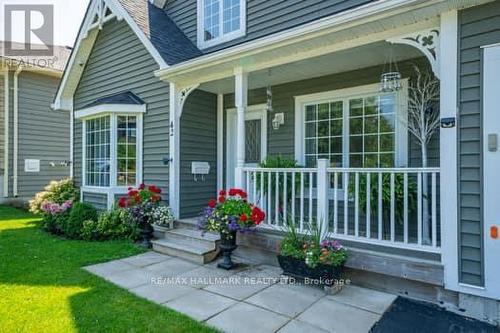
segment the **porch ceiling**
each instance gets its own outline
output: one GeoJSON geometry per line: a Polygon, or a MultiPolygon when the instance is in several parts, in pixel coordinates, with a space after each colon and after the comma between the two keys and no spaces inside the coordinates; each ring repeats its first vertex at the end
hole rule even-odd
{"type": "MultiPolygon", "coordinates": [[[[392,45],[386,42],[376,42],[371,44],[312,58],[253,72],[249,76],[249,89],[255,89],[265,87],[268,85],[275,85],[344,72],[385,64],[388,60],[391,53],[394,61],[398,62],[423,56],[422,53],[415,48],[403,45],[392,45]]],[[[234,92],[234,80],[231,76],[227,78],[201,84],[199,89],[213,93],[218,93],[225,94],[234,92]]]]}

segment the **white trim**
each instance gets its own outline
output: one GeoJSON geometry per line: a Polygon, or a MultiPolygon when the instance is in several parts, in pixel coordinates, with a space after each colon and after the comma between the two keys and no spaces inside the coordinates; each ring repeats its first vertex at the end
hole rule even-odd
{"type": "Polygon", "coordinates": [[[169,205],[171,208],[176,219],[180,217],[180,203],[179,199],[180,191],[180,128],[179,107],[178,103],[180,92],[176,84],[170,82],[169,89],[169,108],[168,112],[169,118],[169,190],[169,205]]]}
{"type": "Polygon", "coordinates": [[[217,189],[216,196],[218,191],[224,188],[223,179],[224,157],[224,142],[223,138],[224,132],[223,134],[224,128],[224,94],[218,94],[217,97],[217,189]]]}
{"type": "Polygon", "coordinates": [[[18,196],[18,164],[19,142],[19,76],[23,69],[22,65],[14,72],[14,93],[13,128],[13,196],[16,197],[18,196]]]}
{"type": "MultiPolygon", "coordinates": [[[[372,84],[354,87],[299,96],[294,96],[295,102],[295,132],[294,143],[295,147],[294,151],[296,160],[300,165],[305,165],[305,145],[304,141],[305,133],[305,126],[304,105],[311,103],[320,103],[326,101],[342,101],[344,110],[343,123],[343,162],[344,166],[348,166],[348,154],[344,153],[349,151],[349,142],[347,139],[349,136],[348,116],[346,114],[348,100],[356,97],[375,94],[379,95],[382,94],[379,89],[380,85],[378,84],[372,84]]],[[[402,79],[402,89],[396,93],[395,138],[395,162],[397,166],[406,166],[408,159],[407,128],[402,119],[406,119],[407,111],[408,79],[402,79]]]]}
{"type": "Polygon", "coordinates": [[[447,60],[441,62],[440,99],[440,114],[442,118],[452,117],[457,120],[454,128],[440,129],[440,156],[441,172],[440,179],[441,183],[447,186],[441,186],[441,226],[442,252],[441,260],[444,266],[444,283],[446,289],[461,291],[465,290],[459,284],[458,259],[458,204],[457,147],[458,109],[457,103],[458,71],[458,58],[457,54],[458,42],[458,15],[456,10],[441,14],[441,48],[440,53],[442,58],[447,60]]]}
{"type": "Polygon", "coordinates": [[[139,105],[123,104],[103,104],[75,111],[75,119],[84,119],[100,115],[105,113],[108,114],[116,113],[127,114],[146,113],[146,104],[139,105]]]}
{"type": "Polygon", "coordinates": [[[70,119],[70,144],[70,155],[69,159],[70,163],[70,178],[73,179],[74,177],[74,121],[75,117],[73,103],[73,98],[71,98],[70,119]]]}
{"type": "Polygon", "coordinates": [[[10,104],[9,97],[10,99],[9,78],[9,68],[6,66],[4,69],[4,160],[3,189],[3,197],[7,198],[9,195],[9,112],[10,104]]]}
{"type": "Polygon", "coordinates": [[[65,107],[65,101],[68,97],[73,95],[76,90],[77,84],[72,87],[70,91],[65,91],[71,75],[81,75],[83,68],[80,68],[78,73],[74,73],[73,69],[81,63],[86,63],[91,54],[93,45],[97,36],[96,29],[102,29],[102,24],[106,23],[115,18],[118,20],[124,19],[135,34],[153,58],[160,68],[168,68],[168,65],[158,51],[144,33],[138,26],[133,19],[117,0],[93,0],[90,4],[86,15],[82,24],[66,69],[63,76],[54,101],[54,109],[67,110],[65,107]],[[106,18],[101,25],[93,25],[92,21],[99,9],[99,5],[102,2],[113,12],[114,16],[106,18]],[[80,52],[82,45],[87,38],[91,39],[85,43],[87,53],[82,56],[80,52]]]}
{"type": "Polygon", "coordinates": [[[128,186],[118,186],[117,181],[117,116],[136,116],[136,183],[130,186],[138,187],[142,183],[143,179],[143,113],[133,113],[129,112],[127,113],[103,113],[94,117],[99,117],[110,116],[110,186],[92,186],[86,185],[86,121],[93,118],[84,118],[82,122],[82,180],[81,195],[83,192],[98,193],[108,193],[108,209],[114,205],[114,194],[122,194],[127,193],[128,186]]]}
{"type": "Polygon", "coordinates": [[[482,68],[483,78],[483,145],[482,149],[483,163],[483,170],[482,174],[483,184],[482,207],[483,205],[483,245],[484,289],[484,294],[488,297],[495,299],[500,299],[500,265],[498,265],[498,255],[500,252],[500,239],[493,239],[490,235],[490,228],[496,227],[498,229],[500,226],[499,218],[500,214],[500,207],[497,200],[498,190],[500,186],[500,175],[498,172],[498,166],[500,163],[500,152],[498,148],[498,136],[500,132],[500,115],[497,111],[500,100],[500,96],[498,93],[500,86],[500,80],[498,73],[500,70],[500,45],[483,49],[483,64],[482,68]],[[490,148],[489,139],[490,135],[495,135],[497,141],[495,149],[490,148]]]}
{"type": "Polygon", "coordinates": [[[374,21],[407,11],[412,8],[435,5],[447,1],[443,0],[424,1],[420,0],[387,0],[381,1],[373,2],[333,15],[281,32],[266,36],[256,40],[215,52],[187,61],[157,71],[155,74],[164,80],[173,81],[174,76],[179,76],[189,72],[195,72],[200,69],[208,67],[212,67],[225,62],[233,61],[239,61],[244,53],[248,55],[259,53],[287,45],[293,43],[303,41],[343,29],[374,21]]]}
{"type": "MultiPolygon", "coordinates": [[[[226,110],[227,117],[226,124],[226,188],[235,187],[235,169],[237,165],[236,154],[236,140],[232,139],[230,135],[236,135],[236,133],[240,134],[237,130],[237,108],[231,108],[226,110]]],[[[267,156],[267,146],[268,142],[267,133],[268,126],[266,104],[248,105],[245,114],[245,121],[250,120],[254,120],[261,119],[261,160],[264,160],[267,156]]],[[[245,163],[243,167],[256,167],[256,164],[245,163]]]]}
{"type": "Polygon", "coordinates": [[[240,29],[229,33],[223,34],[223,0],[219,0],[220,7],[219,10],[219,37],[213,39],[209,41],[204,40],[204,0],[197,0],[197,46],[201,49],[207,48],[245,36],[246,32],[246,0],[240,0],[240,29]]]}

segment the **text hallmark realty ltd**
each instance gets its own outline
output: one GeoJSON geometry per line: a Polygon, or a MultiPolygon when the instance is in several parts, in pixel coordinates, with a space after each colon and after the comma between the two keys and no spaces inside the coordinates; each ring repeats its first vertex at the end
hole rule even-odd
{"type": "Polygon", "coordinates": [[[292,277],[256,277],[234,276],[228,277],[152,277],[150,283],[153,285],[165,286],[166,285],[183,285],[187,286],[194,285],[261,285],[284,284],[296,284],[298,283],[308,285],[349,285],[352,281],[348,279],[314,279],[306,278],[299,281],[292,277]]]}

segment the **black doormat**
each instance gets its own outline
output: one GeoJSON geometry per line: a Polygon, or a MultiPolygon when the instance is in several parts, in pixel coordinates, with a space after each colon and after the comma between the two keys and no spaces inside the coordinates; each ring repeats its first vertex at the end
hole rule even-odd
{"type": "Polygon", "coordinates": [[[403,332],[408,333],[499,333],[500,329],[491,325],[475,320],[469,319],[441,308],[433,304],[415,301],[400,297],[399,296],[378,322],[371,329],[370,333],[399,333],[403,332]]]}

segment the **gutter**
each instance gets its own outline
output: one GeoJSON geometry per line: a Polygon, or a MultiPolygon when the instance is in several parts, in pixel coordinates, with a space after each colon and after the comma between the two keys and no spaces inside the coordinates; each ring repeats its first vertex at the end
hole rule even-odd
{"type": "Polygon", "coordinates": [[[425,6],[429,4],[434,5],[448,1],[446,0],[382,0],[358,7],[291,29],[255,40],[250,41],[244,44],[224,49],[190,60],[168,67],[159,69],[154,74],[161,79],[166,80],[174,76],[185,74],[193,71],[222,63],[240,59],[243,53],[247,56],[265,51],[268,49],[273,49],[293,43],[329,33],[354,26],[386,16],[397,14],[396,10],[406,11],[408,7],[425,6]]]}
{"type": "Polygon", "coordinates": [[[13,196],[18,198],[18,151],[19,139],[18,135],[19,101],[19,95],[18,91],[19,87],[18,76],[22,72],[23,68],[22,66],[19,66],[14,75],[14,110],[13,114],[14,118],[13,131],[13,188],[13,196]]]}
{"type": "Polygon", "coordinates": [[[8,199],[9,193],[9,106],[10,108],[9,101],[10,94],[9,79],[9,67],[5,64],[4,73],[4,163],[3,167],[4,171],[3,179],[4,177],[3,192],[3,197],[8,199]]]}

